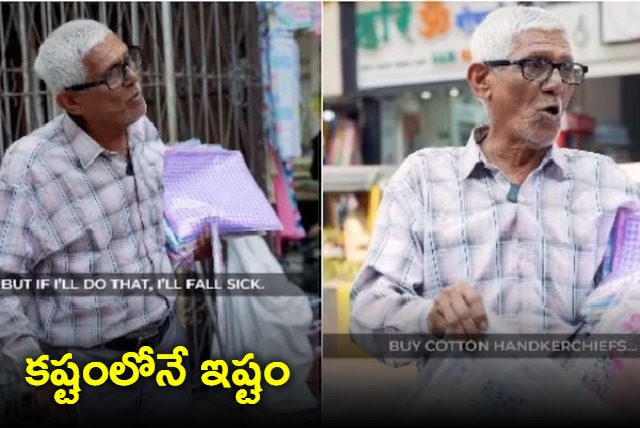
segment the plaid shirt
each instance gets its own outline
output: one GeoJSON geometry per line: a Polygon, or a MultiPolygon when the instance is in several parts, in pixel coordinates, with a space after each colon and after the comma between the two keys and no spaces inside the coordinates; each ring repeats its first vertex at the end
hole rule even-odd
{"type": "MultiPolygon", "coordinates": [[[[145,116],[128,128],[129,148],[134,174],[126,175],[126,157],[102,148],[65,114],[58,117],[10,146],[5,155],[0,168],[0,273],[29,274],[54,274],[167,273],[173,270],[165,251],[162,204],[162,147],[156,129],[145,116]]],[[[69,292],[57,291],[51,296],[23,293],[10,296],[5,289],[0,296],[0,349],[19,369],[25,365],[24,357],[41,355],[40,342],[53,346],[76,347],[92,347],[141,328],[164,318],[176,299],[153,292],[143,296],[96,295],[92,298],[71,296],[69,292]]]]}
{"type": "MultiPolygon", "coordinates": [[[[478,144],[485,138],[488,127],[475,128],[465,147],[423,149],[409,156],[388,182],[377,214],[375,230],[366,259],[351,292],[351,332],[363,335],[355,338],[368,351],[382,358],[382,352],[367,338],[369,333],[428,333],[427,318],[435,299],[444,287],[465,281],[480,292],[486,309],[510,321],[516,332],[563,333],[573,331],[580,320],[579,309],[587,294],[594,288],[617,210],[622,207],[637,209],[640,203],[631,179],[609,158],[598,154],[552,146],[539,165],[520,186],[516,203],[507,199],[511,186],[504,173],[487,161],[478,144]]],[[[405,362],[386,361],[395,365],[405,362]]]]}

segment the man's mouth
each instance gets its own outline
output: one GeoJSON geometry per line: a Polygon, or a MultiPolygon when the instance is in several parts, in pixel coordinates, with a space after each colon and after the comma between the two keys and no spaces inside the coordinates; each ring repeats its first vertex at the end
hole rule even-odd
{"type": "Polygon", "coordinates": [[[140,94],[140,91],[136,91],[133,96],[128,99],[128,101],[132,101],[136,99],[140,94]]]}
{"type": "Polygon", "coordinates": [[[543,114],[544,117],[548,120],[554,121],[558,121],[560,118],[562,111],[560,105],[554,104],[545,107],[540,110],[543,114]]]}

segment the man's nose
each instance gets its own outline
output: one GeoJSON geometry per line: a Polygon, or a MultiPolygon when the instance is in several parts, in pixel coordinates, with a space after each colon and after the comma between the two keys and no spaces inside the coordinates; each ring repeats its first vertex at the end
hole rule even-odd
{"type": "Polygon", "coordinates": [[[125,85],[130,86],[137,83],[139,80],[139,70],[138,72],[135,68],[129,65],[125,67],[125,71],[124,78],[125,85]]]}
{"type": "Polygon", "coordinates": [[[562,80],[561,75],[559,69],[554,67],[549,77],[543,82],[542,87],[543,91],[555,94],[559,94],[562,90],[565,84],[562,80]]]}

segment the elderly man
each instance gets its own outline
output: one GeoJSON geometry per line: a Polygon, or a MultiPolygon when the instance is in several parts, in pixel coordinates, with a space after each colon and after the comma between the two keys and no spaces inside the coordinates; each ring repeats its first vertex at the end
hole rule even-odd
{"type": "MultiPolygon", "coordinates": [[[[589,69],[574,59],[565,27],[549,12],[535,7],[513,6],[493,10],[477,28],[471,39],[472,64],[468,67],[467,80],[476,97],[485,105],[490,123],[474,129],[465,147],[426,148],[407,157],[385,188],[369,252],[351,292],[351,329],[355,342],[390,365],[403,365],[410,361],[390,359],[378,341],[371,340],[373,333],[400,333],[444,335],[473,335],[492,331],[492,320],[499,320],[511,333],[556,333],[570,335],[581,324],[580,305],[596,286],[615,216],[620,208],[638,209],[640,202],[629,177],[608,157],[598,154],[560,148],[554,144],[574,88],[582,82],[589,69]]],[[[438,373],[427,368],[435,361],[424,358],[416,362],[422,373],[438,373]]],[[[460,417],[473,418],[463,401],[459,403],[460,417]]],[[[430,389],[437,404],[439,391],[430,389]]]]}
{"type": "MultiPolygon", "coordinates": [[[[64,113],[37,130],[12,144],[5,154],[0,171],[0,272],[3,276],[85,274],[152,274],[173,272],[166,252],[163,219],[162,147],[155,126],[145,117],[146,105],[139,80],[141,57],[138,47],[128,46],[103,24],[90,20],[75,20],[60,26],[42,44],[35,62],[35,71],[53,92],[64,113]]],[[[153,291],[143,296],[97,293],[91,298],[72,296],[69,292],[49,290],[47,295],[21,293],[0,295],[0,351],[24,379],[27,356],[35,359],[44,353],[56,359],[69,351],[80,367],[89,362],[102,362],[108,367],[127,353],[147,344],[156,353],[171,353],[175,346],[187,344],[186,335],[175,314],[175,296],[153,291]]],[[[109,381],[99,388],[83,385],[77,405],[61,405],[54,402],[55,387],[48,384],[35,390],[35,398],[42,411],[56,421],[76,420],[88,424],[108,421],[135,422],[189,420],[191,405],[189,381],[178,387],[157,387],[154,376],[140,379],[131,386],[119,387],[109,381]]],[[[156,361],[156,371],[161,369],[161,361],[156,361]]]]}

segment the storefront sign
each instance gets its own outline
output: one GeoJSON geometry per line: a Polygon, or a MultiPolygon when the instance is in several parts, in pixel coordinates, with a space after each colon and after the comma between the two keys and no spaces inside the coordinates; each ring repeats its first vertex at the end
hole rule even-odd
{"type": "Polygon", "coordinates": [[[634,16],[634,9],[639,10],[637,6],[624,9],[624,3],[617,4],[613,8],[608,5],[605,9],[605,2],[581,2],[577,3],[559,3],[549,4],[546,8],[557,16],[566,27],[573,49],[573,53],[575,60],[589,66],[588,78],[634,74],[640,73],[640,41],[631,42],[633,36],[629,36],[626,43],[621,43],[622,34],[639,34],[638,25],[632,26],[629,20],[617,20],[614,24],[619,27],[614,31],[610,22],[611,16],[602,13],[608,9],[615,10],[627,10],[629,17],[634,16]],[[616,40],[617,44],[608,44],[616,40]]]}
{"type": "Polygon", "coordinates": [[[640,29],[637,27],[640,19],[640,5],[636,2],[601,2],[600,6],[601,14],[602,42],[611,44],[620,43],[636,42],[640,41],[640,29]]]}
{"type": "Polygon", "coordinates": [[[357,81],[359,89],[366,89],[431,82],[464,79],[467,66],[470,60],[469,43],[472,32],[488,13],[501,5],[510,3],[486,2],[356,2],[357,81]]]}

